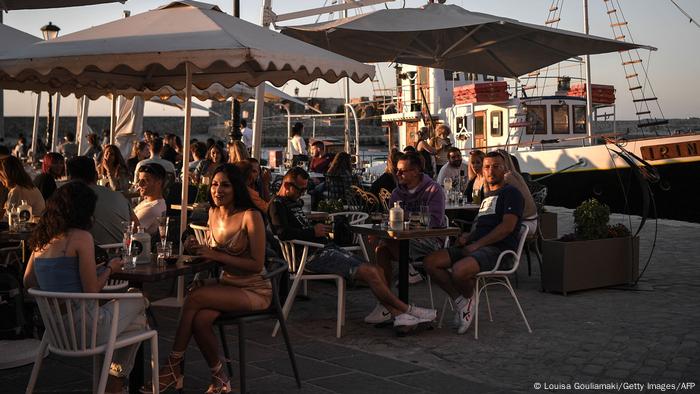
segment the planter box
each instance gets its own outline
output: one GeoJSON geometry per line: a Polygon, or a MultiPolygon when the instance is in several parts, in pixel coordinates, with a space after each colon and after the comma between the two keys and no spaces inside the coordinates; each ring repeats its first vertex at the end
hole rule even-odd
{"type": "Polygon", "coordinates": [[[562,292],[565,296],[567,292],[633,283],[638,274],[639,246],[639,237],[622,237],[596,240],[565,242],[554,240],[543,240],[543,265],[541,278],[543,291],[562,292]]]}
{"type": "Polygon", "coordinates": [[[540,228],[542,235],[542,239],[558,239],[558,217],[556,213],[550,212],[541,212],[540,215],[540,228]]]}

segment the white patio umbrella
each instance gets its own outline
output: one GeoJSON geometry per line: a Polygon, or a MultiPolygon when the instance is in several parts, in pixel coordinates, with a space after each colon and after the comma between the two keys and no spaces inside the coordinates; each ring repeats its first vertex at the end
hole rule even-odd
{"type": "Polygon", "coordinates": [[[538,69],[579,55],[604,53],[638,48],[642,46],[579,33],[521,22],[514,19],[469,11],[455,5],[438,4],[432,3],[420,8],[385,9],[348,18],[310,25],[283,27],[282,33],[362,62],[392,62],[509,77],[516,77],[538,69]]]}
{"type": "MultiPolygon", "coordinates": [[[[175,1],[160,8],[43,42],[0,55],[0,87],[55,93],[85,95],[93,99],[109,93],[123,94],[125,90],[156,91],[164,87],[172,88],[185,100],[184,151],[188,153],[191,127],[192,88],[207,90],[214,82],[229,87],[242,82],[254,87],[266,80],[278,86],[294,78],[305,85],[319,78],[333,83],[347,76],[357,82],[374,77],[374,68],[225,14],[217,6],[193,1],[175,1]]],[[[181,232],[186,228],[186,209],[182,209],[180,223],[181,232]]],[[[189,159],[186,154],[183,161],[183,173],[188,174],[189,159]]],[[[188,201],[188,188],[183,186],[182,195],[183,205],[188,201]]]]}
{"type": "MultiPolygon", "coordinates": [[[[31,45],[42,40],[40,38],[0,23],[0,56],[4,53],[12,51],[22,47],[31,45]]],[[[32,136],[30,142],[33,150],[36,145],[36,142],[38,130],[38,121],[40,105],[40,94],[37,98],[34,121],[32,132],[32,136]]],[[[0,123],[4,121],[3,116],[4,118],[2,91],[0,89],[0,123]]]]}
{"type": "Polygon", "coordinates": [[[128,0],[0,0],[0,10],[7,11],[16,10],[31,9],[58,8],[78,6],[117,2],[124,3],[128,0]]]}

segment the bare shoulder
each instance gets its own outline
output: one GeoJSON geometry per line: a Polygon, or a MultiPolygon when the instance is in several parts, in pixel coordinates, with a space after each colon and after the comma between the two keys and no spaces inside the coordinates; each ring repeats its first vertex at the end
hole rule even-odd
{"type": "Polygon", "coordinates": [[[69,232],[69,236],[72,242],[81,243],[88,242],[90,246],[95,242],[91,233],[85,230],[79,229],[70,229],[69,232]]]}

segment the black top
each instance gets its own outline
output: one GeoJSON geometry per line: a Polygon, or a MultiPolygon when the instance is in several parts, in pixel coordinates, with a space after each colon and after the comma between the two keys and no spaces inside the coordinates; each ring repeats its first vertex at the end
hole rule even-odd
{"type": "Polygon", "coordinates": [[[53,177],[49,174],[41,173],[35,177],[33,182],[35,186],[39,189],[45,201],[56,191],[57,187],[56,183],[53,177]]]}
{"type": "Polygon", "coordinates": [[[370,192],[379,198],[379,193],[382,188],[386,189],[387,191],[392,192],[396,187],[396,182],[395,178],[391,173],[385,172],[378,178],[373,182],[370,188],[370,192]]]}
{"type": "Polygon", "coordinates": [[[303,205],[303,200],[298,200],[294,201],[286,197],[276,196],[272,201],[269,207],[269,211],[270,223],[272,231],[281,241],[294,240],[294,239],[312,242],[323,243],[327,241],[323,238],[319,238],[315,236],[313,227],[309,222],[302,209],[303,205]]]}
{"type": "Polygon", "coordinates": [[[483,237],[490,232],[503,221],[504,214],[515,214],[518,218],[518,222],[514,230],[506,237],[493,245],[502,250],[516,250],[519,242],[518,235],[520,231],[520,226],[524,205],[524,200],[522,194],[514,187],[510,185],[506,185],[484,198],[481,204],[477,218],[474,232],[471,241],[475,241],[483,237]]]}

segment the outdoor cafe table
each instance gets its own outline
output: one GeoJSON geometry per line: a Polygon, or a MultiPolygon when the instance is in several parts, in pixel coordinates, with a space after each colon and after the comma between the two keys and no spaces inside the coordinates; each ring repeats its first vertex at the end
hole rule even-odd
{"type": "MultiPolygon", "coordinates": [[[[148,264],[140,264],[132,269],[114,272],[110,277],[111,279],[122,280],[128,280],[131,286],[142,289],[144,283],[151,283],[173,278],[189,273],[194,273],[206,270],[214,267],[218,264],[215,261],[199,259],[188,256],[181,256],[175,264],[158,266],[154,263],[148,264]]],[[[145,368],[143,349],[143,345],[141,344],[137,353],[134,367],[131,373],[129,381],[129,392],[134,394],[139,392],[140,387],[144,385],[144,366],[145,368]]]]}
{"type": "Polygon", "coordinates": [[[418,238],[456,236],[460,234],[461,230],[457,227],[437,228],[425,229],[427,228],[404,230],[395,230],[376,224],[351,225],[351,231],[364,235],[372,236],[384,239],[395,240],[399,242],[399,299],[406,303],[409,301],[408,292],[409,240],[418,238]]]}

